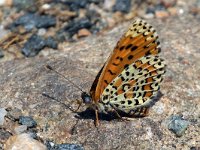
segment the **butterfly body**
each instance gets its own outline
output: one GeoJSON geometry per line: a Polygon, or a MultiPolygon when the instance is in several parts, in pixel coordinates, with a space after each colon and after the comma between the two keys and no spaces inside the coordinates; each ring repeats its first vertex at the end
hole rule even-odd
{"type": "Polygon", "coordinates": [[[153,99],[157,94],[160,88],[160,83],[162,82],[163,76],[165,72],[165,64],[158,54],[159,54],[160,50],[158,38],[157,34],[151,25],[142,20],[135,20],[128,30],[122,37],[117,44],[107,61],[102,68],[96,77],[95,81],[94,81],[89,94],[83,93],[82,96],[83,102],[90,105],[95,110],[96,114],[96,118],[98,121],[98,112],[110,113],[110,111],[114,111],[118,114],[119,111],[131,116],[136,115],[145,116],[147,112],[149,105],[153,99]]]}

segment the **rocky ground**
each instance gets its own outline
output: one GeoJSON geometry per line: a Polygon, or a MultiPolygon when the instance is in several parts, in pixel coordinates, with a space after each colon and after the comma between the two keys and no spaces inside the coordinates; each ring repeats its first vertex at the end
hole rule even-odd
{"type": "Polygon", "coordinates": [[[113,28],[97,35],[92,35],[75,43],[62,43],[59,47],[59,51],[46,50],[46,53],[41,51],[37,56],[27,59],[21,58],[19,59],[5,60],[0,63],[0,120],[1,126],[0,131],[1,147],[5,149],[11,149],[12,145],[24,146],[23,143],[35,148],[44,149],[61,149],[61,147],[67,149],[84,149],[88,150],[93,149],[167,149],[187,149],[196,150],[200,149],[200,70],[200,35],[199,16],[187,13],[182,13],[184,14],[158,18],[144,19],[154,26],[159,35],[162,50],[161,55],[165,60],[167,64],[167,71],[161,89],[163,96],[151,109],[148,117],[140,118],[135,118],[134,121],[125,122],[102,114],[100,118],[100,125],[97,129],[94,125],[95,116],[93,111],[89,110],[83,105],[77,113],[72,112],[70,108],[77,108],[76,99],[80,99],[81,92],[73,85],[44,67],[48,64],[79,86],[85,91],[88,91],[97,73],[109,55],[119,38],[127,29],[132,21],[125,21],[117,25],[113,28]],[[66,145],[59,145],[62,143],[66,145]]]}

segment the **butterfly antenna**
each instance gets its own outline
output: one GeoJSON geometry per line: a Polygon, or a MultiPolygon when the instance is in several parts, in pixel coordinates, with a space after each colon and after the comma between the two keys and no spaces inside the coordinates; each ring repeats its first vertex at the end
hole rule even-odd
{"type": "Polygon", "coordinates": [[[84,91],[77,85],[67,78],[62,74],[55,70],[49,65],[46,65],[46,68],[54,72],[63,78],[74,86],[82,92],[86,92],[84,91]]]}

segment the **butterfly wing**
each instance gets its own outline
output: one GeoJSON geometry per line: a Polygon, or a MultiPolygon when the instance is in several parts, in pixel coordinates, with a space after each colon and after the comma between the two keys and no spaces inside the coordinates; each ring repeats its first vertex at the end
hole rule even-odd
{"type": "MultiPolygon", "coordinates": [[[[94,101],[97,102],[100,100],[100,96],[105,97],[109,93],[105,92],[108,90],[109,85],[118,75],[122,73],[123,70],[136,61],[147,56],[151,55],[155,55],[155,56],[160,52],[159,43],[157,40],[158,37],[154,29],[148,24],[144,21],[138,19],[138,20],[134,21],[127,32],[124,34],[117,44],[113,51],[108,60],[101,71],[99,72],[99,76],[98,80],[96,77],[96,82],[94,82],[90,92],[94,101]]],[[[117,87],[121,84],[118,80],[118,82],[116,82],[116,87],[114,86],[115,90],[117,91],[117,87]]],[[[110,92],[109,94],[111,95],[114,93],[110,92]]]]}

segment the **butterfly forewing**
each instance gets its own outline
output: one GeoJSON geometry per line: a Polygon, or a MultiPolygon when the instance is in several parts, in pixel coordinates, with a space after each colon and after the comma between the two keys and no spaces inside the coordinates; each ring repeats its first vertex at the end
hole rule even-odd
{"type": "Polygon", "coordinates": [[[157,38],[158,38],[157,34],[156,34],[154,29],[148,24],[144,21],[138,19],[130,26],[129,30],[125,33],[117,44],[114,50],[111,54],[109,58],[104,67],[99,79],[99,81],[96,87],[96,89],[92,88],[91,91],[95,91],[93,96],[91,97],[94,97],[94,100],[97,101],[100,99],[100,95],[104,92],[103,91],[112,80],[120,74],[125,67],[131,64],[142,56],[151,54],[154,55],[158,54],[159,51],[157,38]]]}

